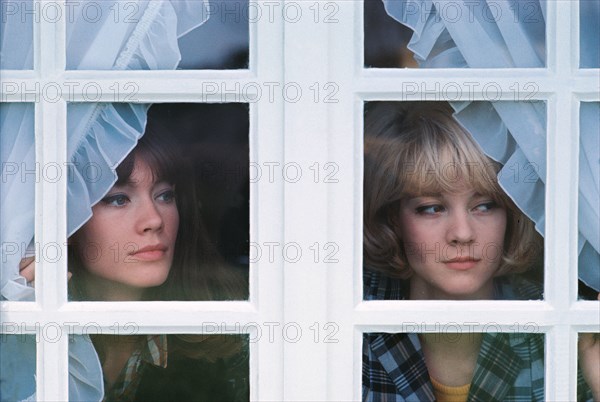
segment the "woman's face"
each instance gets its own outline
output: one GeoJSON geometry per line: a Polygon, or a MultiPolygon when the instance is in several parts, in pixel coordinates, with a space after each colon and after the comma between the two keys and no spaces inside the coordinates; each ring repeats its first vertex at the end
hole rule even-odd
{"type": "Polygon", "coordinates": [[[501,263],[506,229],[506,210],[498,205],[489,197],[477,193],[470,187],[463,185],[457,187],[457,192],[424,195],[401,200],[398,223],[398,227],[409,265],[413,272],[411,279],[411,299],[493,299],[493,278],[501,263]]]}
{"type": "Polygon", "coordinates": [[[87,275],[85,287],[89,297],[94,300],[139,300],[146,288],[161,285],[166,280],[172,263],[179,222],[179,216],[175,200],[174,186],[167,182],[154,182],[152,170],[139,156],[135,161],[133,170],[128,181],[121,185],[115,185],[101,201],[92,208],[93,216],[73,237],[87,275]]]}

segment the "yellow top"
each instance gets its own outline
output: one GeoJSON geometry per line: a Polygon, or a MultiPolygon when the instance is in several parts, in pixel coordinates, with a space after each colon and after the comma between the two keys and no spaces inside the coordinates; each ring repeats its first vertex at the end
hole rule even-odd
{"type": "Polygon", "coordinates": [[[430,377],[433,388],[435,396],[438,402],[466,402],[471,384],[470,383],[462,386],[458,386],[454,387],[444,385],[437,381],[433,378],[430,377]]]}

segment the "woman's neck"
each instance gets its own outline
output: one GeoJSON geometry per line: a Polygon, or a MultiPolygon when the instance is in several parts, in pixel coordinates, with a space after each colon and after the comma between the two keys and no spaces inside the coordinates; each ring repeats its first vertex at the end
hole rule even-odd
{"type": "Polygon", "coordinates": [[[485,284],[475,292],[471,293],[457,294],[453,294],[447,293],[440,289],[432,286],[421,278],[414,276],[410,279],[409,286],[409,299],[412,300],[490,300],[494,299],[494,286],[491,280],[485,284]]]}
{"type": "MultiPolygon", "coordinates": [[[[419,337],[428,370],[431,376],[441,383],[448,386],[463,386],[471,382],[479,354],[483,333],[443,333],[420,333],[419,337]]],[[[415,276],[410,281],[410,299],[415,300],[480,300],[493,299],[494,289],[492,280],[485,284],[477,292],[468,294],[458,295],[447,294],[440,289],[431,286],[420,278],[415,276]]]]}
{"type": "Polygon", "coordinates": [[[420,333],[419,337],[429,374],[439,382],[448,386],[462,386],[470,383],[475,369],[483,335],[480,333],[420,333]]]}

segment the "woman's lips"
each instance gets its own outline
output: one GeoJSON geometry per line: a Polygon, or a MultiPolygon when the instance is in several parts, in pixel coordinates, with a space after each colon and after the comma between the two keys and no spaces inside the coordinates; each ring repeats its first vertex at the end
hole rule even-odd
{"type": "Polygon", "coordinates": [[[144,247],[130,254],[135,260],[144,261],[154,261],[162,259],[166,253],[167,247],[163,245],[155,245],[151,246],[144,247]]]}
{"type": "Polygon", "coordinates": [[[449,260],[444,262],[445,265],[449,268],[455,270],[468,270],[476,266],[477,264],[480,260],[479,259],[467,258],[456,258],[458,259],[449,260]]]}

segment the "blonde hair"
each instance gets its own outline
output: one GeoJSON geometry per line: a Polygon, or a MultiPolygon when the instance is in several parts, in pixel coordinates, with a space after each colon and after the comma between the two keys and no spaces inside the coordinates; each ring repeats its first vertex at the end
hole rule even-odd
{"type": "Polygon", "coordinates": [[[541,236],[536,233],[533,222],[525,216],[499,186],[497,178],[501,165],[486,156],[471,136],[452,116],[452,108],[446,102],[371,102],[365,108],[364,194],[364,231],[363,236],[364,258],[366,265],[394,277],[407,278],[412,274],[408,266],[403,245],[394,222],[400,200],[407,197],[444,192],[455,192],[458,185],[466,183],[479,193],[490,197],[507,211],[507,221],[502,262],[497,274],[521,272],[529,268],[536,259],[542,246],[541,236]]]}

